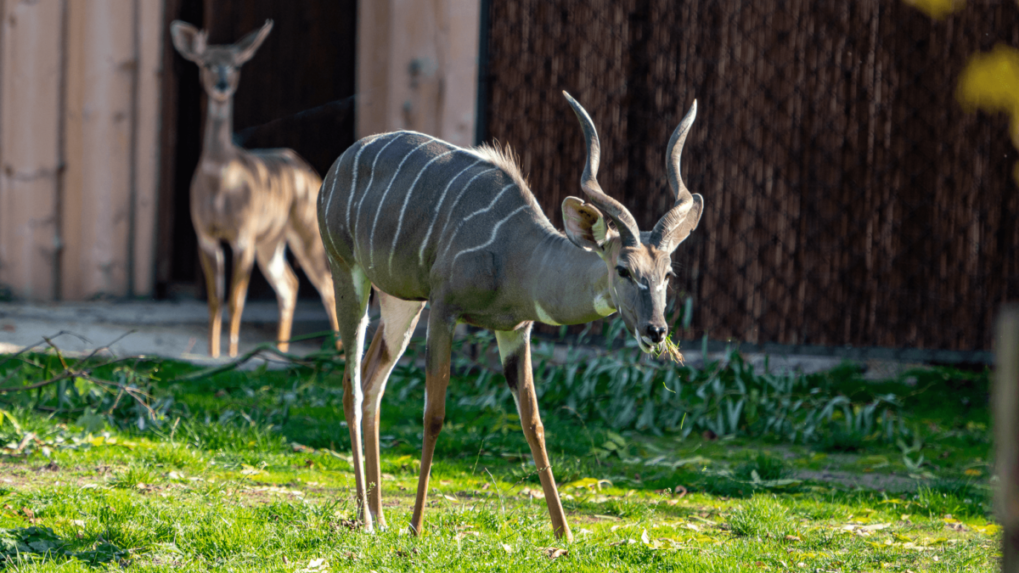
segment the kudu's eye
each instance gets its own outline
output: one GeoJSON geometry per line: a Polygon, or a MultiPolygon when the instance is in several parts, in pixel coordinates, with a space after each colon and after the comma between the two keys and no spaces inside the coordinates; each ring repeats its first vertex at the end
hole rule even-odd
{"type": "Polygon", "coordinates": [[[631,279],[631,277],[630,273],[627,268],[621,267],[617,267],[617,272],[618,276],[624,279],[631,279]]]}

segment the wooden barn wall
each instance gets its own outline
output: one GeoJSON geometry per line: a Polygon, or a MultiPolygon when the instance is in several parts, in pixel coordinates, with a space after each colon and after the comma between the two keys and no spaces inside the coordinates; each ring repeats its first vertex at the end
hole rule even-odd
{"type": "Polygon", "coordinates": [[[1019,9],[1014,2],[970,1],[962,12],[938,23],[899,1],[854,2],[670,0],[508,0],[491,3],[485,71],[485,136],[514,146],[537,197],[559,227],[562,198],[578,194],[584,154],[579,128],[560,92],[565,88],[588,108],[599,129],[603,145],[601,185],[630,208],[642,228],[648,230],[673,202],[665,179],[664,150],[670,133],[696,97],[700,112],[683,154],[683,176],[691,189],[704,195],[707,209],[697,230],[674,256],[679,277],[672,295],[693,298],[693,327],[681,337],[730,338],[747,342],[979,350],[991,348],[993,319],[1002,302],[1019,298],[1019,194],[1011,174],[1018,155],[1008,139],[1006,118],[964,112],[954,98],[955,81],[970,54],[1002,42],[1019,47],[1019,9]]]}
{"type": "Polygon", "coordinates": [[[159,85],[162,72],[159,51],[162,35],[163,2],[156,0],[50,0],[18,1],[0,1],[0,247],[0,297],[27,300],[86,300],[101,297],[147,296],[152,294],[159,148],[159,85]]]}
{"type": "MultiPolygon", "coordinates": [[[[208,31],[210,44],[234,43],[250,31],[260,28],[268,17],[274,20],[274,28],[253,58],[244,65],[234,102],[234,139],[246,148],[292,147],[323,175],[335,159],[354,142],[354,111],[356,24],[356,0],[207,0],[167,0],[166,23],[180,18],[208,31]]],[[[163,82],[164,120],[159,242],[157,261],[157,295],[172,295],[178,290],[188,294],[201,293],[204,286],[190,214],[189,186],[200,155],[205,96],[199,82],[198,67],[175,53],[168,36],[163,48],[164,66],[168,71],[163,82]]],[[[255,298],[274,298],[270,285],[255,271],[248,296],[255,298]]],[[[318,297],[301,272],[301,296],[318,297]]]]}

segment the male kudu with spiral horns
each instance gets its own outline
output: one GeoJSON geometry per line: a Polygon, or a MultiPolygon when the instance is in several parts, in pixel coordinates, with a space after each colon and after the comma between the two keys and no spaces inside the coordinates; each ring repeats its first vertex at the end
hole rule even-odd
{"type": "Polygon", "coordinates": [[[381,501],[378,428],[380,403],[391,369],[405,350],[423,307],[428,303],[423,451],[411,530],[420,533],[434,449],[443,424],[454,328],[458,321],[494,330],[506,380],[512,391],[539,475],[556,537],[572,539],[550,465],[533,382],[529,341],[533,321],[554,325],[586,323],[618,311],[643,352],[660,351],[666,341],[665,303],[672,253],[696,226],[703,210],[703,197],[689,192],[680,175],[680,154],[696,113],[696,102],[673,133],[666,156],[668,179],[677,201],[650,233],[641,233],[628,209],[602,191],[597,179],[601,150],[597,132],[586,110],[564,92],[582,127],[588,154],[580,185],[587,200],[569,196],[563,203],[565,236],[550,224],[528,187],[509,151],[487,147],[464,149],[420,133],[401,131],[366,137],[344,152],[327,174],[319,201],[319,223],[332,269],[341,337],[348,354],[344,381],[344,410],[351,438],[359,516],[366,530],[385,525],[381,501]],[[372,284],[379,296],[382,320],[362,360],[369,296],[372,284]]]}

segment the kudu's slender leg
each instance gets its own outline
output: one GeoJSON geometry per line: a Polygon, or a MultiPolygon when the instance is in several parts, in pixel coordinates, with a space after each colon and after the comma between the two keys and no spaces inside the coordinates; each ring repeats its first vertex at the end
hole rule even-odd
{"type": "Polygon", "coordinates": [[[516,402],[524,434],[529,444],[546,500],[555,536],[569,541],[573,539],[559,496],[556,484],[545,446],[543,425],[541,421],[533,380],[529,339],[532,325],[528,323],[525,327],[509,332],[496,331],[496,336],[505,376],[516,402]]]}
{"type": "Polygon", "coordinates": [[[410,529],[412,533],[419,534],[422,529],[424,507],[429,483],[430,469],[434,453],[435,445],[442,428],[445,412],[445,401],[450,372],[451,350],[455,321],[450,319],[445,311],[433,304],[428,318],[426,361],[426,389],[423,434],[423,441],[419,480],[410,529]]]}
{"type": "Polygon", "coordinates": [[[199,251],[200,259],[206,279],[209,315],[209,352],[212,357],[218,357],[220,353],[221,329],[221,308],[224,295],[224,279],[225,272],[223,250],[218,241],[199,236],[199,251]]]}
{"type": "MultiPolygon", "coordinates": [[[[288,233],[287,242],[303,270],[319,293],[328,315],[333,332],[338,332],[338,324],[335,305],[334,289],[325,250],[317,233],[318,225],[317,219],[312,218],[300,232],[292,228],[288,233]],[[311,231],[309,235],[309,226],[311,231]]],[[[337,350],[341,349],[342,345],[338,338],[337,343],[337,350]]]]}
{"type": "Polygon", "coordinates": [[[239,331],[252,269],[254,262],[256,250],[252,241],[245,244],[234,245],[233,269],[229,300],[230,319],[229,344],[229,356],[234,357],[238,354],[239,331]]]}
{"type": "Polygon", "coordinates": [[[270,244],[259,245],[257,249],[257,260],[260,269],[276,293],[280,313],[277,338],[279,350],[286,353],[289,349],[289,342],[291,334],[293,317],[298,293],[298,278],[286,260],[285,252],[286,248],[286,242],[281,240],[274,245],[270,244]]]}
{"type": "Polygon", "coordinates": [[[364,338],[368,322],[367,308],[370,291],[370,282],[359,266],[349,265],[339,259],[333,258],[331,264],[340,336],[346,350],[346,365],[343,379],[344,389],[343,406],[351,441],[351,452],[356,484],[356,503],[358,516],[367,531],[373,531],[372,515],[366,510],[367,503],[361,431],[361,417],[363,405],[362,376],[361,367],[364,338]]]}
{"type": "Polygon", "coordinates": [[[405,351],[416,326],[424,303],[416,301],[406,301],[392,297],[376,290],[380,303],[381,321],[364,360],[362,374],[362,385],[364,394],[362,428],[364,433],[367,483],[369,508],[377,526],[382,530],[386,527],[381,504],[381,476],[379,442],[379,424],[380,406],[389,376],[394,366],[405,351]]]}

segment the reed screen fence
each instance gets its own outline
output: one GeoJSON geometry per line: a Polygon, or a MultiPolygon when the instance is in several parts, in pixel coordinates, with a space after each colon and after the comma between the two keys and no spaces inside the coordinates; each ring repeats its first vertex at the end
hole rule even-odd
{"type": "Polygon", "coordinates": [[[630,208],[642,229],[648,230],[674,201],[665,177],[664,152],[670,133],[696,97],[700,112],[683,154],[683,175],[691,190],[704,195],[707,207],[698,229],[675,253],[674,297],[692,299],[693,319],[681,338],[733,339],[750,343],[984,351],[991,348],[993,319],[1003,301],[1019,299],[1019,196],[1012,173],[1016,160],[1005,117],[966,112],[955,99],[955,85],[970,54],[1002,42],[1019,47],[1019,9],[1014,2],[970,1],[962,12],[937,22],[898,0],[853,2],[669,0],[502,0],[488,3],[483,35],[482,96],[483,138],[512,144],[541,204],[557,222],[564,197],[577,194],[585,155],[579,128],[560,92],[567,89],[591,112],[602,138],[601,185],[630,208]]]}

